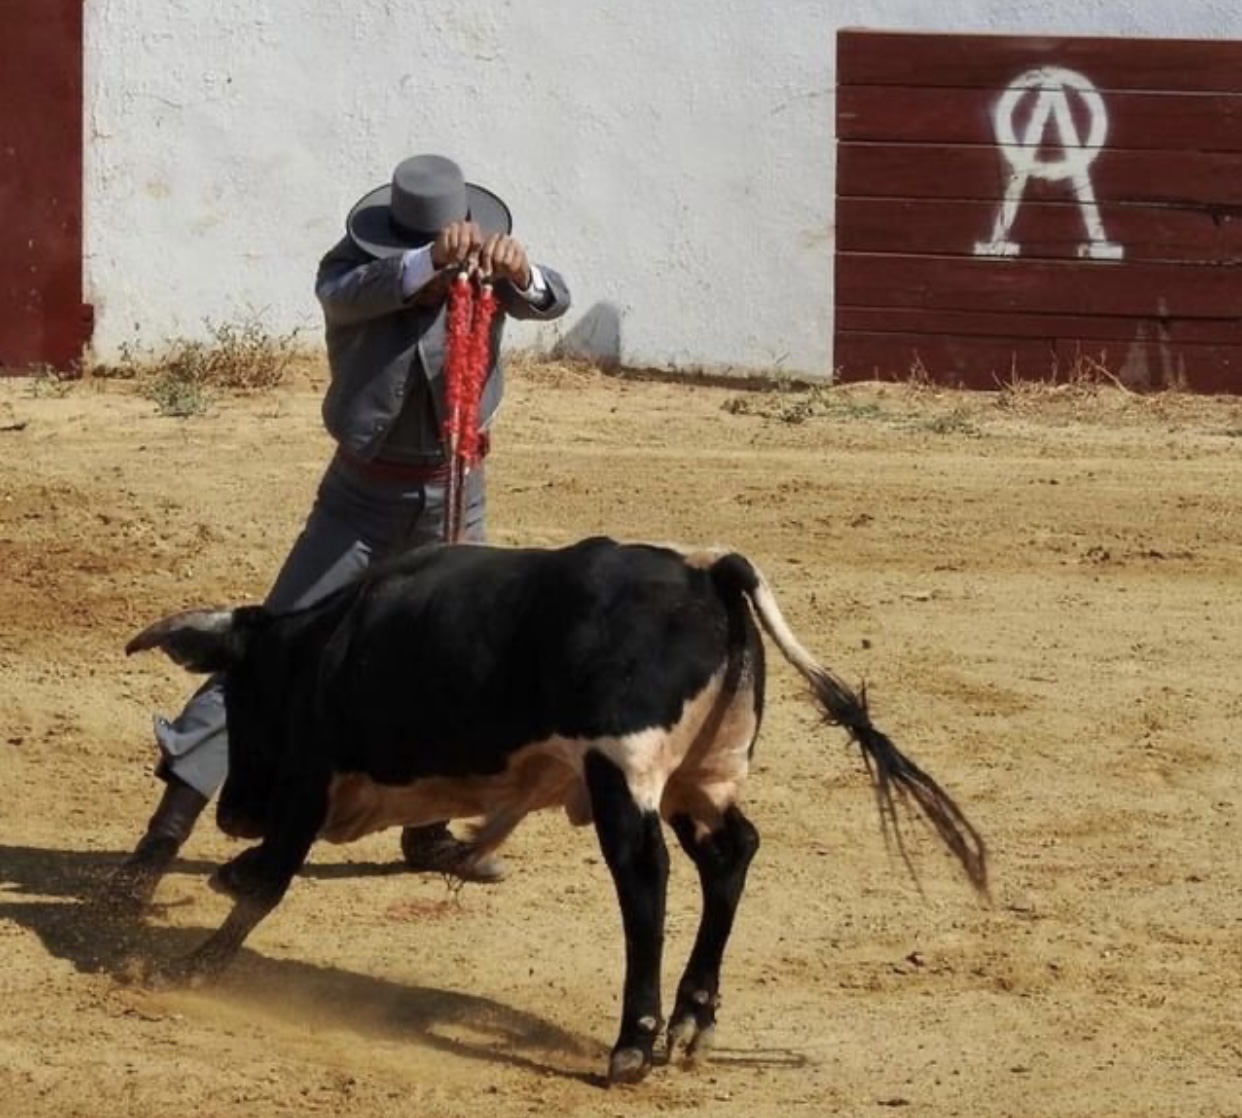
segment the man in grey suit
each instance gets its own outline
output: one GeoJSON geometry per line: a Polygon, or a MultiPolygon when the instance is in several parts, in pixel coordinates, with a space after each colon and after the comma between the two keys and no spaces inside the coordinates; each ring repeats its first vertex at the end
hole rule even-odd
{"type": "MultiPolygon", "coordinates": [[[[461,267],[473,265],[492,278],[501,312],[493,319],[492,356],[478,411],[483,452],[490,447],[489,429],[504,388],[499,353],[504,317],[553,320],[569,309],[570,295],[563,279],[552,269],[531,263],[522,244],[511,236],[510,211],[497,195],[465,180],[457,164],[438,155],[417,155],[398,164],[390,181],[365,195],[348,214],[345,237],[321,259],[315,289],[324,314],[330,378],[322,409],[324,425],[337,444],[310,514],[264,604],[284,611],[309,605],[343,584],[375,559],[392,552],[441,541],[448,470],[442,438],[447,287],[461,267]]],[[[164,791],[144,835],[110,880],[111,898],[138,909],[145,906],[227,772],[227,730],[220,679],[214,678],[195,694],[176,718],[154,720],[164,791]]],[[[484,859],[467,869],[470,846],[440,824],[403,830],[401,850],[409,867],[495,882],[505,873],[497,858],[484,859]]],[[[462,538],[478,542],[485,538],[485,462],[468,472],[463,487],[462,538]]]]}

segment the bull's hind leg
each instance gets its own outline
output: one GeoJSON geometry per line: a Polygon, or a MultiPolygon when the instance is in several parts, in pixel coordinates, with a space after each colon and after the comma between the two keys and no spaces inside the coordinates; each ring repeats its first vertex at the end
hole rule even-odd
{"type": "Polygon", "coordinates": [[[637,803],[622,770],[611,759],[593,751],[585,758],[585,775],[601,849],[613,877],[621,911],[626,944],[626,963],[621,1028],[609,1062],[610,1083],[636,1083],[651,1070],[654,1045],[661,1026],[660,983],[669,861],[658,812],[637,803]]]}
{"type": "Polygon", "coordinates": [[[688,1056],[700,1055],[711,1044],[719,998],[721,964],[751,862],[760,845],[758,831],[735,805],[725,810],[716,829],[700,833],[690,815],[677,814],[670,823],[681,845],[698,869],[704,906],[696,939],[678,989],[674,1011],[669,1027],[669,1056],[674,1057],[678,1046],[684,1046],[688,1056]]]}

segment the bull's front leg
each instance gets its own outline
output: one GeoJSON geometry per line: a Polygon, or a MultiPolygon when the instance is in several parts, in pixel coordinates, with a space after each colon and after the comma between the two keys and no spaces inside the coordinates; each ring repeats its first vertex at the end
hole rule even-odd
{"type": "Polygon", "coordinates": [[[636,803],[621,768],[604,756],[593,752],[586,755],[585,772],[596,828],[603,854],[613,877],[620,906],[626,944],[626,966],[620,1034],[610,1056],[609,1083],[632,1083],[640,1080],[651,1070],[654,1046],[661,1027],[661,969],[669,861],[658,813],[636,803]]]}
{"type": "Polygon", "coordinates": [[[158,978],[198,985],[220,974],[233,961],[251,932],[280,902],[307,856],[327,816],[330,783],[324,773],[315,774],[308,766],[297,774],[297,778],[281,785],[280,798],[273,804],[272,825],[264,841],[221,866],[211,878],[210,885],[236,902],[222,926],[191,954],[159,970],[158,978]]]}
{"type": "Polygon", "coordinates": [[[196,987],[206,984],[223,972],[235,958],[248,936],[274,906],[253,901],[236,903],[221,927],[189,955],[157,966],[148,978],[158,986],[169,984],[196,987]]]}

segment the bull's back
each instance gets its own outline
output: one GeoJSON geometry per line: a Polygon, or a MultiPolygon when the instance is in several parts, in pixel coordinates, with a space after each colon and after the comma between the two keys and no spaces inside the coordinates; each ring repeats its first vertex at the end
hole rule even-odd
{"type": "Polygon", "coordinates": [[[614,738],[676,723],[686,702],[701,691],[725,661],[730,632],[728,613],[707,571],[691,566],[675,551],[596,538],[559,550],[509,549],[469,546],[426,550],[378,571],[360,587],[331,642],[338,659],[320,674],[337,770],[363,772],[387,784],[429,777],[463,777],[500,773],[516,751],[547,740],[614,738]]]}

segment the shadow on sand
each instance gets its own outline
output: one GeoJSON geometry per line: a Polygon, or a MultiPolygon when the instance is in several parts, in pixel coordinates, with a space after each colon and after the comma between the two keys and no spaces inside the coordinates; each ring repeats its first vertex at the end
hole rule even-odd
{"type": "MultiPolygon", "coordinates": [[[[413,1042],[463,1058],[505,1065],[602,1087],[603,1076],[565,1065],[604,1065],[607,1051],[599,1044],[569,1032],[537,1016],[484,997],[430,987],[404,985],[335,968],[269,958],[245,948],[228,972],[211,987],[212,993],[270,1018],[350,1030],[363,1035],[413,1042]]],[[[0,916],[35,932],[50,953],[73,964],[79,971],[109,974],[124,983],[133,972],[135,959],[161,961],[187,954],[205,938],[206,929],[161,927],[112,914],[96,902],[104,881],[119,859],[113,854],[0,846],[0,916]]],[[[313,876],[342,877],[346,869],[367,871],[367,866],[310,868],[313,876]]],[[[214,867],[211,863],[178,862],[177,870],[207,874],[214,867]]],[[[376,873],[400,872],[400,867],[375,867],[376,873]]]]}

